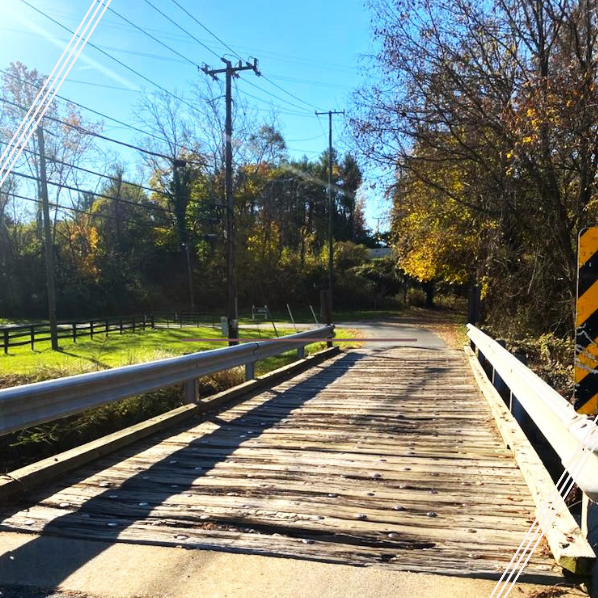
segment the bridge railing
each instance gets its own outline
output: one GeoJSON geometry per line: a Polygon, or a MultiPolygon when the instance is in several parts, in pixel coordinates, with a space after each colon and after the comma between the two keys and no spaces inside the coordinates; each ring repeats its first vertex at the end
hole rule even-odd
{"type": "Polygon", "coordinates": [[[556,391],[496,341],[469,323],[467,333],[471,342],[471,346],[495,387],[500,391],[507,390],[510,410],[521,423],[521,409],[523,409],[557,454],[566,470],[584,494],[584,509],[587,507],[587,498],[596,503],[598,499],[598,428],[593,420],[586,416],[576,413],[572,405],[556,391]]]}
{"type": "Polygon", "coordinates": [[[165,359],[25,385],[0,390],[0,435],[4,435],[15,431],[79,413],[133,396],[153,391],[173,385],[183,384],[187,403],[198,400],[198,379],[203,376],[240,366],[245,366],[247,379],[253,378],[256,361],[297,349],[299,357],[303,357],[306,346],[320,339],[333,338],[334,326],[325,326],[270,341],[249,342],[230,347],[211,350],[165,359]]]}

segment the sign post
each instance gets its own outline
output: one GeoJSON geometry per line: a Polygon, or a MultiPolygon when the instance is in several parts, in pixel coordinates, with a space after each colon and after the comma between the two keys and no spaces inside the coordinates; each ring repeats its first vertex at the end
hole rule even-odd
{"type": "Polygon", "coordinates": [[[575,342],[575,401],[574,405],[577,412],[588,415],[598,414],[598,226],[581,229],[578,239],[578,265],[575,342]]]}

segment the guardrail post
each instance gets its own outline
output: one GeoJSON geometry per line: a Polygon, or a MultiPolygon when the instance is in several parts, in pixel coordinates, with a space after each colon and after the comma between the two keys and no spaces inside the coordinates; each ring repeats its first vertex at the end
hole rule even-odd
{"type": "MultiPolygon", "coordinates": [[[[504,382],[498,373],[493,366],[492,371],[492,383],[495,388],[500,395],[504,398],[503,393],[508,390],[504,382]]],[[[502,339],[497,341],[497,343],[504,348],[506,348],[506,342],[502,339]]]]}
{"type": "Polygon", "coordinates": [[[30,328],[30,338],[31,350],[34,350],[35,338],[35,327],[32,325],[30,328]]]}
{"type": "Polygon", "coordinates": [[[480,350],[478,346],[477,352],[478,360],[483,368],[485,369],[486,365],[487,362],[485,357],[481,350],[480,350]]]}
{"type": "Polygon", "coordinates": [[[155,329],[155,317],[153,313],[150,318],[151,318],[151,328],[154,329],[155,329]]]}
{"type": "Polygon", "coordinates": [[[304,346],[297,349],[297,355],[298,359],[304,359],[305,357],[305,348],[304,346]]]}
{"type": "Polygon", "coordinates": [[[184,383],[184,403],[193,403],[198,402],[199,398],[199,387],[197,378],[192,380],[189,380],[184,383]]]}
{"type": "Polygon", "coordinates": [[[122,336],[123,330],[123,322],[122,317],[119,321],[119,331],[122,336]]]}
{"type": "Polygon", "coordinates": [[[72,333],[73,343],[76,344],[77,340],[77,325],[74,321],[72,324],[72,333]]]}
{"type": "Polygon", "coordinates": [[[596,544],[598,528],[598,504],[590,500],[587,494],[582,493],[582,503],[581,526],[582,533],[590,542],[593,546],[596,544]],[[594,542],[592,542],[592,535],[593,537],[594,542]]]}
{"type": "Polygon", "coordinates": [[[108,336],[109,328],[109,322],[107,319],[105,322],[105,333],[106,337],[108,336]]]}
{"type": "Polygon", "coordinates": [[[9,341],[9,333],[8,329],[4,329],[3,331],[4,347],[4,353],[8,355],[9,341]]]}
{"type": "Polygon", "coordinates": [[[255,379],[255,362],[252,362],[245,364],[245,380],[247,381],[255,379]]]}

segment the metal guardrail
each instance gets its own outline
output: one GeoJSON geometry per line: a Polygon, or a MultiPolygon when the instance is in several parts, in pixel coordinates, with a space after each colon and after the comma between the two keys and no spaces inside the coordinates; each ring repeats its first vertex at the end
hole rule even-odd
{"type": "Polygon", "coordinates": [[[185,398],[189,403],[197,399],[197,380],[203,376],[242,365],[246,365],[246,378],[254,378],[254,366],[257,361],[292,350],[296,350],[302,358],[305,346],[314,342],[314,338],[328,339],[333,337],[334,325],[319,328],[291,335],[270,341],[253,342],[166,359],[14,387],[0,390],[0,436],[22,429],[78,413],[133,396],[169,386],[183,383],[185,387],[185,398]]]}
{"type": "Polygon", "coordinates": [[[502,346],[480,330],[469,323],[467,333],[474,351],[477,349],[478,358],[482,364],[492,367],[491,380],[496,385],[496,376],[510,390],[511,394],[527,413],[558,455],[563,465],[583,492],[594,502],[598,501],[598,450],[594,448],[598,441],[598,428],[593,420],[584,415],[576,413],[572,405],[551,387],[502,346]],[[583,456],[580,460],[585,460],[583,467],[576,466],[575,461],[580,454],[582,446],[592,451],[592,455],[583,456]]]}

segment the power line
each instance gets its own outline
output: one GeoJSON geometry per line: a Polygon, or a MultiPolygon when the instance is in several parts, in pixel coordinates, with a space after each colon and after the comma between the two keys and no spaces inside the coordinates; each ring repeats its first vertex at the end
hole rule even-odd
{"type": "MultiPolygon", "coordinates": [[[[258,85],[250,81],[245,80],[245,84],[246,83],[257,89],[262,92],[267,94],[276,99],[286,103],[304,112],[309,112],[308,110],[290,101],[280,97],[264,89],[258,85]]],[[[267,80],[265,76],[261,75],[265,79],[267,80]]],[[[247,93],[245,91],[241,90],[243,93],[247,93]]],[[[256,96],[249,96],[252,97],[256,96]]]]}
{"type": "MultiPolygon", "coordinates": [[[[163,191],[113,176],[95,171],[57,159],[51,156],[44,156],[47,160],[55,164],[59,164],[80,171],[116,182],[128,185],[153,193],[160,195],[169,199],[172,199],[172,194],[165,191],[163,191]]],[[[222,208],[223,204],[198,200],[187,196],[183,197],[189,202],[205,206],[222,208]]],[[[34,155],[38,155],[35,151],[24,149],[23,152],[34,155]]],[[[1,145],[7,145],[6,142],[0,141],[1,145]]],[[[101,196],[109,200],[110,196],[101,196]]],[[[85,194],[88,191],[80,191],[85,194]]]]}
{"type": "MultiPolygon", "coordinates": [[[[244,60],[234,49],[219,37],[186,9],[176,0],[170,0],[194,21],[234,55],[241,60],[244,60]]],[[[262,75],[263,78],[276,88],[298,101],[309,106],[314,109],[318,110],[318,107],[300,98],[269,79],[266,75],[262,75]]],[[[260,89],[266,93],[270,93],[255,84],[248,82],[251,85],[260,89]]],[[[284,102],[285,100],[281,98],[277,98],[284,102]]],[[[295,105],[287,101],[291,105],[295,105]]],[[[274,94],[269,94],[275,97],[274,94]]]]}
{"type": "MultiPolygon", "coordinates": [[[[199,112],[196,107],[145,76],[91,42],[88,42],[89,45],[106,56],[143,79],[152,85],[186,105],[196,112],[199,112]]],[[[115,11],[116,10],[110,8],[111,11],[135,28],[164,47],[181,57],[187,62],[194,66],[198,67],[198,65],[177,51],[115,11]]],[[[207,50],[219,58],[217,53],[167,15],[148,0],[143,0],[150,6],[170,22],[207,50]]],[[[68,32],[73,34],[73,31],[41,10],[32,5],[26,0],[20,0],[24,3],[68,32]]],[[[261,91],[300,110],[307,110],[264,89],[250,82],[247,82],[261,91]]],[[[243,93],[260,101],[266,101],[260,99],[245,92],[243,93]]]]}
{"type": "Polygon", "coordinates": [[[74,84],[83,85],[114,90],[131,93],[140,94],[144,93],[142,89],[132,89],[122,86],[103,84],[94,82],[78,80],[74,79],[66,79],[64,83],[67,84],[74,84]]]}
{"type": "MultiPolygon", "coordinates": [[[[199,69],[199,65],[150,33],[113,9],[109,7],[108,9],[127,23],[148,37],[175,54],[193,66],[199,69]]],[[[307,112],[307,110],[302,107],[263,89],[263,88],[250,81],[247,81],[248,84],[267,94],[300,110],[307,112]]],[[[185,30],[172,19],[156,7],[148,0],[143,0],[158,12],[190,36],[204,47],[207,47],[193,35],[185,30]]],[[[273,85],[289,95],[300,101],[302,100],[291,94],[275,83],[264,77],[267,80],[273,85]]],[[[318,108],[308,103],[307,103],[311,107],[318,108]]],[[[236,55],[240,58],[238,54],[233,51],[236,55]]],[[[212,54],[217,54],[211,50],[212,54]]],[[[227,48],[232,49],[225,44],[227,48]]]]}
{"type": "MultiPolygon", "coordinates": [[[[166,160],[172,163],[173,157],[149,150],[140,147],[123,141],[114,139],[88,129],[79,125],[75,125],[57,118],[49,116],[46,114],[44,118],[53,122],[56,122],[65,126],[76,130],[82,133],[132,149],[148,155],[161,158],[166,160]]],[[[8,104],[23,110],[28,110],[23,106],[4,98],[0,98],[0,102],[8,104]]],[[[198,165],[205,165],[204,161],[190,160],[186,161],[198,165]]]]}
{"type": "MultiPolygon", "coordinates": [[[[194,111],[199,113],[196,107],[182,98],[181,98],[137,71],[128,65],[91,42],[88,42],[87,44],[129,71],[163,92],[189,107],[194,111]]],[[[73,31],[43,11],[29,3],[28,0],[20,0],[25,4],[60,27],[73,35],[75,35],[73,31]]]]}
{"type": "MultiPolygon", "coordinates": [[[[217,53],[188,31],[158,8],[149,0],[143,0],[150,6],[178,28],[203,47],[219,58],[217,53]]],[[[204,25],[188,11],[175,0],[172,0],[175,4],[211,35],[243,62],[245,62],[240,55],[204,25]]],[[[247,80],[248,84],[273,97],[278,100],[286,103],[300,110],[308,111],[302,107],[276,95],[247,80]]],[[[131,23],[134,27],[159,43],[163,46],[168,48],[176,54],[183,57],[187,61],[194,64],[191,60],[181,54],[136,25],[131,23]]],[[[297,97],[264,76],[267,81],[288,95],[313,108],[317,109],[317,107],[297,97]]]]}
{"type": "MultiPolygon", "coordinates": [[[[97,115],[101,117],[138,132],[160,141],[166,141],[166,139],[157,136],[152,133],[139,128],[107,115],[94,109],[90,108],[58,94],[54,97],[56,97],[66,102],[97,115]]],[[[41,89],[41,86],[16,76],[1,68],[0,72],[13,79],[37,89],[41,89]]]]}
{"type": "MultiPolygon", "coordinates": [[[[98,212],[90,212],[79,208],[64,206],[63,205],[52,203],[47,204],[56,211],[70,211],[83,214],[92,217],[107,218],[105,219],[116,220],[130,224],[135,224],[140,225],[139,221],[126,219],[98,212]]],[[[6,194],[13,198],[33,202],[39,204],[43,204],[42,200],[37,199],[24,196],[11,192],[6,194]]],[[[163,228],[162,226],[150,226],[154,229],[163,228]]],[[[142,207],[139,203],[135,205],[142,207]]],[[[146,226],[144,222],[144,227],[146,226]]]]}
{"type": "Polygon", "coordinates": [[[150,33],[146,30],[136,24],[112,8],[108,6],[108,10],[139,31],[161,45],[169,50],[190,64],[199,68],[199,66],[188,58],[150,33]]]}
{"type": "Polygon", "coordinates": [[[302,99],[296,95],[288,91],[281,86],[276,83],[266,76],[263,76],[264,80],[268,81],[272,85],[283,92],[290,96],[313,109],[318,110],[319,108],[315,105],[307,101],[302,99]]]}
{"type": "MultiPolygon", "coordinates": [[[[128,204],[148,210],[156,210],[171,214],[171,210],[157,205],[140,204],[132,201],[120,198],[117,198],[100,193],[80,189],[61,183],[47,180],[47,184],[52,186],[82,194],[91,195],[91,196],[112,201],[117,201],[121,203],[128,204]]],[[[13,171],[11,174],[15,176],[38,182],[40,182],[42,178],[13,171]]]]}
{"type": "MultiPolygon", "coordinates": [[[[168,193],[139,184],[106,174],[91,170],[81,166],[76,165],[63,161],[51,156],[45,156],[46,160],[54,164],[62,165],[83,172],[113,181],[114,182],[119,182],[139,188],[143,190],[162,195],[166,197],[171,197],[168,193]]],[[[38,156],[38,153],[30,150],[24,149],[23,152],[33,155],[38,156]]],[[[1,145],[8,145],[4,142],[0,141],[1,145]]]]}
{"type": "Polygon", "coordinates": [[[206,26],[202,23],[191,13],[186,9],[176,0],[171,1],[177,6],[184,12],[194,21],[208,33],[226,48],[234,55],[238,58],[242,60],[242,57],[232,48],[225,42],[214,33],[206,26]]]}
{"type": "Polygon", "coordinates": [[[148,0],[143,1],[151,7],[165,18],[188,36],[193,39],[212,54],[218,58],[220,58],[217,52],[216,52],[209,47],[192,34],[185,29],[179,24],[158,8],[151,2],[148,0]]]}
{"type": "Polygon", "coordinates": [[[286,75],[271,75],[271,78],[277,80],[293,82],[326,87],[335,88],[341,90],[350,90],[354,89],[354,86],[333,83],[316,80],[285,76],[286,75]]]}

